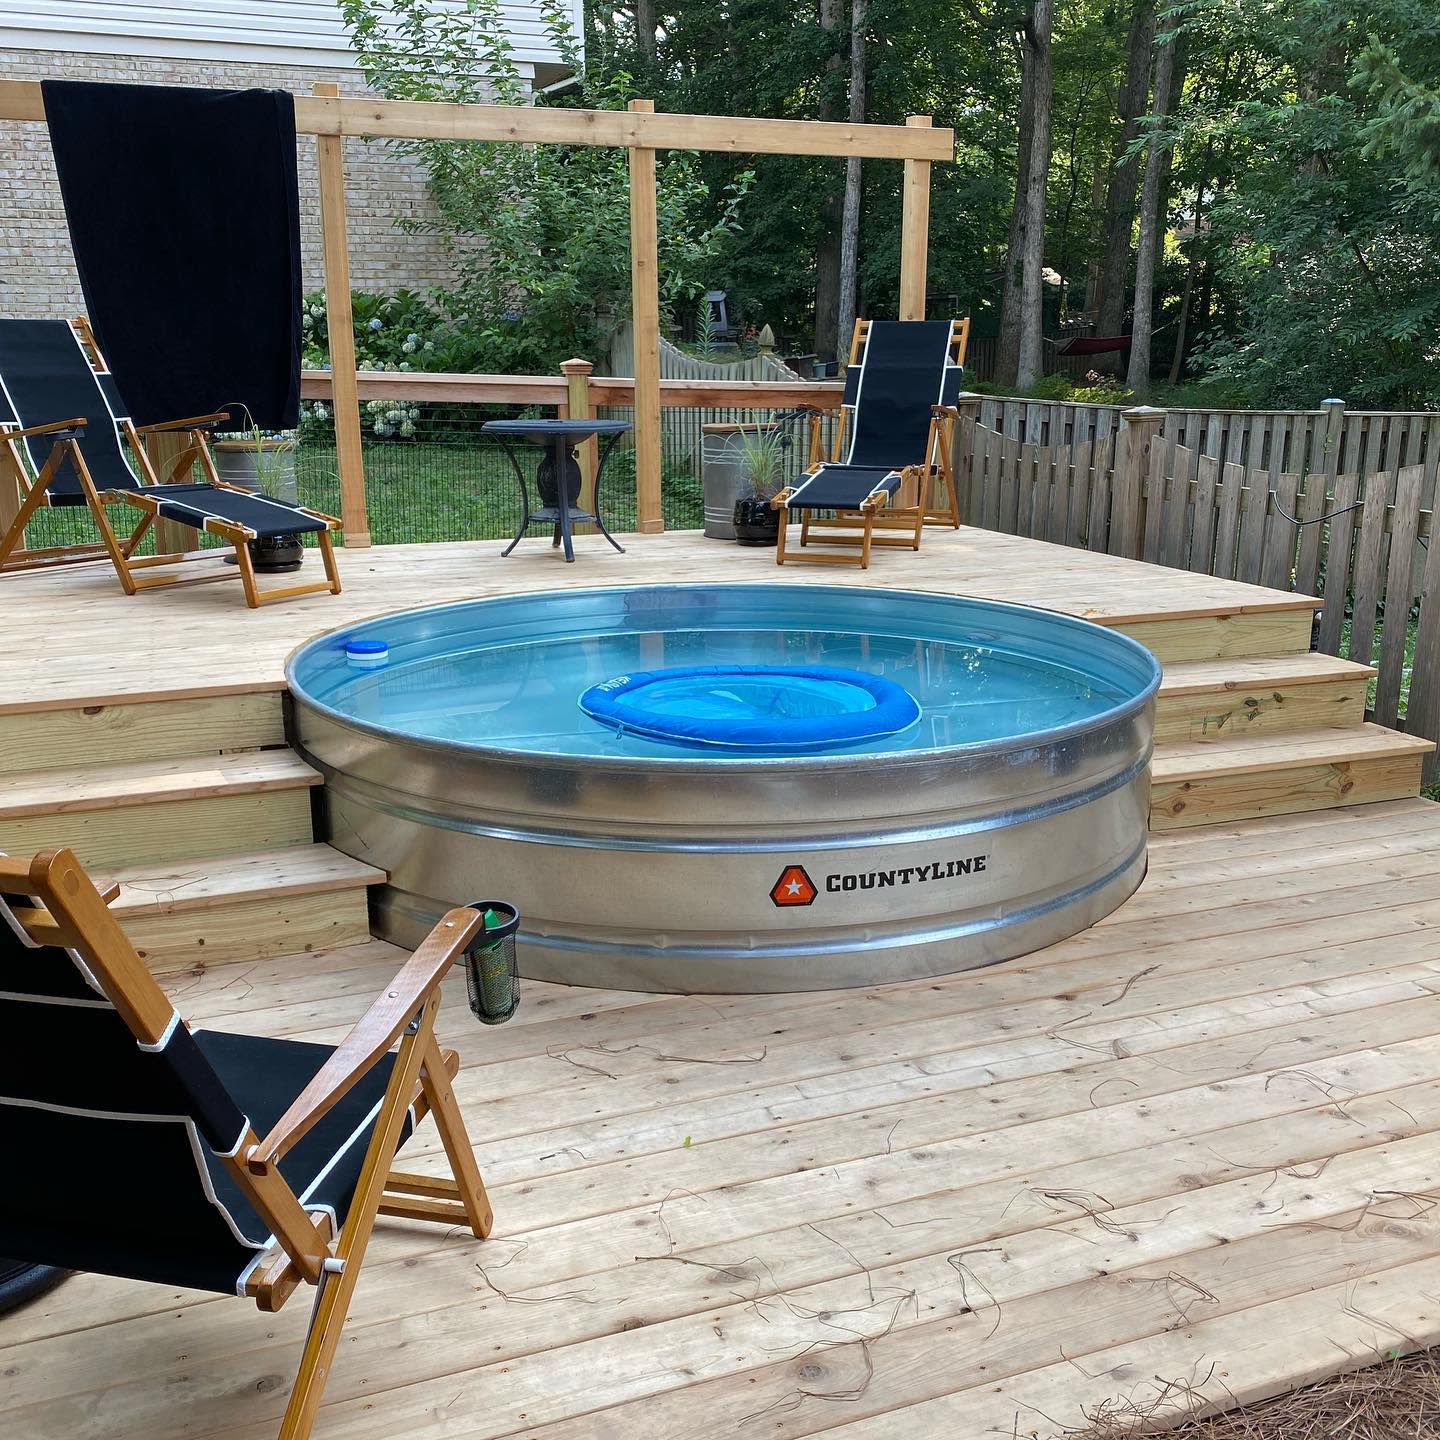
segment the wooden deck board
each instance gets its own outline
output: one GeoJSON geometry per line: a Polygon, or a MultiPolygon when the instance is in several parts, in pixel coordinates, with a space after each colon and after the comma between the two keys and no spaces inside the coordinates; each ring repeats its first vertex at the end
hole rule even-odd
{"type": "MultiPolygon", "coordinates": [[[[1166,1406],[1225,1406],[1440,1337],[1440,1215],[1424,1198],[1440,1188],[1440,806],[1404,800],[1354,811],[1261,820],[1155,838],[1150,875],[1132,901],[1092,930],[1023,960],[937,981],[790,996],[660,997],[530,985],[516,1024],[482,1031],[451,987],[441,1026],[464,1060],[456,1086],[492,1184],[498,1227],[490,1242],[392,1224],[378,1233],[317,1430],[318,1440],[532,1436],[568,1440],[776,1435],[1057,1437],[1109,1405],[1166,1406]]],[[[0,1322],[0,1424],[5,1432],[66,1440],[273,1436],[305,1322],[304,1298],[270,1318],[242,1302],[83,1276],[0,1322]]],[[[196,1021],[289,1035],[337,1036],[392,974],[401,953],[377,943],[293,963],[265,960],[177,981],[171,992],[196,1021]]],[[[441,1162],[427,1128],[407,1152],[422,1171],[441,1162]]]]}
{"type": "MultiPolygon", "coordinates": [[[[599,536],[580,539],[576,564],[568,566],[543,542],[526,544],[502,561],[499,542],[396,546],[341,552],[342,595],[313,597],[248,611],[229,587],[198,587],[124,597],[107,565],[0,578],[0,604],[22,615],[46,662],[37,667],[24,646],[0,658],[0,714],[72,705],[109,703],[164,695],[168,699],[282,688],[285,658],[296,646],[322,632],[397,609],[528,590],[710,580],[848,584],[957,593],[1027,603],[1149,631],[1157,619],[1174,621],[1193,616],[1283,614],[1313,608],[1314,601],[1266,589],[985,531],[929,533],[919,554],[881,554],[867,572],[837,577],[831,568],[796,563],[777,568],[771,552],[709,542],[694,532],[626,537],[627,554],[615,554],[599,536]]],[[[1220,653],[1201,643],[1200,656],[1220,653]]]]}

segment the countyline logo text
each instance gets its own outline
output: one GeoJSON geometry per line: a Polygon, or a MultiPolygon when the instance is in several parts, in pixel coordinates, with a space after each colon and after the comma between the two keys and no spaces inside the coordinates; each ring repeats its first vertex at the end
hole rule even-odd
{"type": "Polygon", "coordinates": [[[986,872],[988,853],[977,856],[891,870],[844,874],[831,873],[825,877],[825,891],[830,892],[877,889],[954,878],[960,876],[986,872]]]}

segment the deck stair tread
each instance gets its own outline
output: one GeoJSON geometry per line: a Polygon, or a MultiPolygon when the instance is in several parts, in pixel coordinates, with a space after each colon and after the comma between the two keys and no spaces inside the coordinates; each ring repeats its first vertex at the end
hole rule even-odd
{"type": "Polygon", "coordinates": [[[1370,723],[1349,729],[1324,729],[1290,734],[1242,736],[1231,742],[1183,742],[1157,747],[1152,763],[1152,777],[1158,784],[1259,771],[1269,771],[1372,760],[1424,756],[1434,748],[1432,741],[1398,732],[1370,723]]]}
{"type": "Polygon", "coordinates": [[[100,867],[98,877],[120,884],[120,894],[109,908],[122,921],[132,916],[214,908],[261,897],[272,899],[359,889],[385,881],[386,872],[351,858],[323,843],[180,861],[159,861],[128,867],[100,867]]]}
{"type": "Polygon", "coordinates": [[[1161,698],[1192,694],[1229,692],[1238,693],[1252,687],[1289,686],[1326,683],[1372,677],[1378,673],[1373,667],[1316,652],[1290,655],[1185,661],[1165,665],[1160,691],[1161,698]]]}
{"type": "Polygon", "coordinates": [[[287,748],[225,755],[178,757],[75,769],[37,771],[9,776],[0,790],[0,820],[140,805],[153,800],[175,801],[241,793],[254,793],[311,787],[320,783],[321,775],[287,748]]]}

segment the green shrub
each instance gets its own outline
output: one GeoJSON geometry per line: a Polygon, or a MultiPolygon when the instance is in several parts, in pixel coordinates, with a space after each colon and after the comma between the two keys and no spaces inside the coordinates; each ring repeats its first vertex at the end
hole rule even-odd
{"type": "MultiPolygon", "coordinates": [[[[363,371],[475,373],[505,372],[505,347],[483,329],[450,315],[437,298],[402,289],[390,296],[356,291],[351,296],[357,368],[363,371]]],[[[389,398],[362,403],[362,423],[367,434],[382,440],[434,440],[472,433],[479,420],[475,405],[410,402],[389,398]]],[[[303,315],[304,340],[303,363],[309,370],[330,368],[328,316],[323,293],[305,296],[303,315]]],[[[320,401],[302,404],[301,431],[303,439],[324,441],[334,434],[329,406],[320,401]]]]}

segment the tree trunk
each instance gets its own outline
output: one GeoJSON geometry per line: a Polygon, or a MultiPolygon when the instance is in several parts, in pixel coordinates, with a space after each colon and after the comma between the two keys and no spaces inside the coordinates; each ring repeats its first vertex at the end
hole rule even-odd
{"type": "Polygon", "coordinates": [[[648,61],[655,62],[658,54],[656,13],[654,0],[635,0],[635,17],[639,50],[648,61]]]}
{"type": "Polygon", "coordinates": [[[1118,103],[1122,128],[1107,191],[1105,245],[1101,262],[1100,295],[1096,312],[1097,332],[1102,335],[1124,334],[1126,289],[1136,197],[1138,158],[1121,159],[1138,134],[1140,118],[1148,111],[1149,69],[1154,30],[1154,0],[1135,0],[1129,33],[1127,75],[1118,103]]]}
{"type": "Polygon", "coordinates": [[[1184,367],[1189,336],[1196,280],[1198,274],[1206,178],[1209,174],[1213,142],[1207,140],[1205,151],[1199,169],[1200,178],[1197,182],[1193,211],[1194,232],[1191,241],[1177,327],[1177,335],[1169,373],[1169,381],[1172,386],[1177,383],[1184,367]]]}
{"type": "Polygon", "coordinates": [[[1104,210],[1107,188],[1109,161],[1108,152],[1102,151],[1095,155],[1095,168],[1092,176],[1090,240],[1094,248],[1086,269],[1084,317],[1092,333],[1096,333],[1101,287],[1101,270],[1100,247],[1104,237],[1104,210]]]}
{"type": "Polygon", "coordinates": [[[1034,119],[1025,209],[1019,357],[1016,380],[1018,389],[1027,389],[1037,383],[1043,369],[1044,245],[1046,193],[1051,153],[1051,105],[1052,95],[1051,34],[1053,26],[1053,0],[1033,0],[1027,27],[1027,42],[1032,50],[1034,119]]]}
{"type": "MultiPolygon", "coordinates": [[[[843,216],[843,192],[832,187],[833,162],[823,161],[826,188],[820,200],[821,237],[816,255],[814,351],[821,360],[834,359],[838,352],[838,308],[840,288],[841,228],[843,216]]],[[[837,43],[842,14],[842,0],[820,0],[819,13],[821,27],[832,40],[831,53],[826,63],[826,73],[837,71],[842,63],[841,51],[837,43]]],[[[822,120],[836,120],[838,113],[831,87],[824,84],[818,118],[822,120]]]]}
{"type": "MultiPolygon", "coordinates": [[[[853,332],[857,306],[858,243],[859,236],[862,170],[860,158],[852,156],[846,160],[846,179],[842,215],[837,336],[838,344],[843,347],[853,332]]],[[[865,120],[866,61],[865,46],[866,0],[852,0],[850,58],[849,120],[856,125],[865,120]]]]}
{"type": "Polygon", "coordinates": [[[1152,353],[1155,278],[1160,247],[1165,231],[1162,198],[1173,152],[1159,134],[1159,127],[1178,102],[1178,90],[1183,86],[1184,57],[1176,55],[1184,41],[1174,39],[1158,47],[1155,66],[1154,107],[1153,120],[1156,126],[1149,139],[1141,198],[1136,266],[1134,317],[1127,383],[1142,399],[1149,391],[1152,353]]]}
{"type": "Polygon", "coordinates": [[[1006,245],[1004,279],[994,378],[1001,384],[1015,384],[1019,356],[1021,287],[1020,272],[1025,230],[1026,199],[1028,191],[1034,116],[1034,79],[1031,47],[1022,40],[1020,51],[1021,83],[1018,125],[1017,172],[1012,214],[1006,245]]]}

